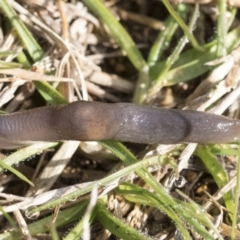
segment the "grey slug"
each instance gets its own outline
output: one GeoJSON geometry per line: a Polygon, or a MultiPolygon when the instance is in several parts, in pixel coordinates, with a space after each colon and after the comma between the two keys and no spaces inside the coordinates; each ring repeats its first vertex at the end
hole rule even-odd
{"type": "Polygon", "coordinates": [[[107,104],[105,103],[78,101],[70,104],[58,106],[37,108],[32,110],[3,115],[0,116],[0,148],[8,148],[12,146],[31,141],[50,141],[73,140],[87,141],[108,140],[116,140],[125,142],[129,142],[150,144],[157,143],[161,144],[190,143],[225,143],[237,140],[240,136],[240,121],[217,115],[195,111],[166,109],[126,103],[107,104]]]}

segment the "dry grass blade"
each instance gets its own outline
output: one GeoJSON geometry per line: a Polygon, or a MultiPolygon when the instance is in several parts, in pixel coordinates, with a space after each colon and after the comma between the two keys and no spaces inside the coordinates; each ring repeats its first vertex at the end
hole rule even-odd
{"type": "Polygon", "coordinates": [[[26,196],[38,195],[39,194],[47,191],[51,188],[62,172],[71,159],[73,155],[76,151],[79,145],[79,142],[70,141],[65,143],[64,143],[49,162],[45,167],[40,176],[36,179],[34,184],[35,186],[34,188],[30,188],[27,193],[26,196]]]}

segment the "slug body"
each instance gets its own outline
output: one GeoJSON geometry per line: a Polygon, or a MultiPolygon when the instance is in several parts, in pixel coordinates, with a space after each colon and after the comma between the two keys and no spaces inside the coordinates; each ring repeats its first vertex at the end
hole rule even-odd
{"type": "Polygon", "coordinates": [[[240,136],[240,121],[227,118],[222,116],[195,111],[187,111],[157,108],[127,103],[108,104],[104,103],[79,101],[66,105],[55,107],[46,107],[4,115],[0,115],[0,148],[7,148],[31,141],[51,141],[74,140],[86,141],[109,140],[116,140],[126,142],[143,143],[150,144],[154,143],[171,144],[186,142],[199,143],[225,143],[237,140],[240,136]]]}

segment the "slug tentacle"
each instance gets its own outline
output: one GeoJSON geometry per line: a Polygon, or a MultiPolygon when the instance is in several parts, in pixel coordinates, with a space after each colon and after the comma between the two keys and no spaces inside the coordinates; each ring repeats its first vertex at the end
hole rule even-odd
{"type": "Polygon", "coordinates": [[[75,140],[83,141],[114,140],[149,144],[153,143],[170,144],[186,142],[199,143],[225,143],[237,140],[240,136],[240,121],[227,118],[222,116],[195,111],[187,111],[159,108],[126,103],[107,104],[103,103],[80,101],[58,107],[46,107],[10,114],[0,116],[0,148],[16,147],[20,144],[31,141],[52,141],[75,140]]]}

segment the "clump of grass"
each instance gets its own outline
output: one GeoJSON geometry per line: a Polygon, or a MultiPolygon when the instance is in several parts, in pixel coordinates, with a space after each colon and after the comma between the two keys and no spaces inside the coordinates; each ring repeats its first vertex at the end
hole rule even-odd
{"type": "MultiPolygon", "coordinates": [[[[167,150],[162,146],[152,146],[141,152],[134,148],[135,155],[122,143],[110,141],[101,141],[95,148],[109,150],[94,157],[88,153],[87,158],[96,160],[109,158],[109,151],[122,163],[115,166],[113,171],[94,182],[70,185],[52,189],[63,170],[78,149],[79,143],[73,142],[65,143],[61,146],[57,143],[37,143],[21,149],[2,157],[0,167],[3,174],[7,170],[20,179],[35,187],[29,188],[27,192],[21,192],[22,197],[1,193],[1,197],[10,202],[1,208],[4,219],[12,228],[0,234],[0,239],[20,239],[47,233],[55,240],[61,236],[65,239],[94,238],[96,221],[103,226],[102,234],[114,235],[122,239],[152,239],[163,234],[167,236],[180,235],[186,239],[200,238],[207,239],[224,239],[225,236],[234,239],[240,236],[240,232],[235,228],[238,221],[237,207],[238,203],[238,190],[233,195],[233,191],[239,184],[239,166],[235,178],[230,179],[230,171],[226,171],[227,167],[235,166],[239,155],[239,143],[219,145],[197,146],[196,144],[169,146],[167,150]],[[13,167],[37,154],[41,155],[36,171],[31,180],[18,170],[13,167]],[[186,177],[191,173],[194,177],[193,183],[183,184],[181,192],[176,186],[181,175],[186,177]],[[58,146],[58,150],[41,173],[42,163],[47,154],[45,150],[54,148],[54,153],[58,146]],[[157,225],[168,222],[168,230],[151,231],[153,221],[160,215],[157,225]],[[203,176],[208,176],[214,184],[213,189],[207,188],[207,184],[201,182],[203,176]],[[204,187],[200,193],[194,190],[198,183],[204,187]],[[223,155],[225,164],[218,162],[223,155]],[[196,161],[191,165],[190,161],[191,156],[196,161]],[[201,160],[205,167],[197,164],[201,160]],[[215,226],[213,219],[218,220],[215,226]],[[63,234],[64,228],[69,230],[63,234]],[[219,215],[212,214],[217,211],[219,215]],[[21,215],[20,210],[25,214],[21,215]]],[[[88,19],[89,29],[95,29],[91,36],[101,39],[100,36],[122,51],[118,56],[126,55],[126,59],[130,61],[138,76],[132,97],[133,102],[141,104],[158,102],[159,93],[179,91],[184,95],[184,89],[193,89],[188,93],[187,100],[179,102],[175,99],[169,102],[167,106],[183,107],[214,112],[220,114],[227,110],[234,116],[233,106],[238,96],[238,78],[236,68],[239,58],[238,54],[240,27],[235,25],[237,8],[228,7],[224,0],[219,1],[215,8],[218,12],[215,24],[216,31],[209,42],[200,44],[194,29],[199,27],[199,15],[203,14],[204,8],[197,5],[179,4],[173,5],[166,0],[161,7],[167,14],[163,29],[156,34],[153,42],[147,48],[147,57],[143,55],[132,36],[117,19],[112,10],[99,0],[83,0],[85,6],[71,3],[68,7],[59,0],[57,9],[61,16],[62,37],[33,14],[14,1],[1,0],[0,5],[5,21],[2,26],[5,42],[8,37],[13,41],[10,49],[2,50],[0,72],[4,82],[12,81],[9,75],[13,74],[16,80],[2,89],[1,106],[9,107],[12,96],[21,85],[35,79],[34,86],[39,94],[31,97],[34,104],[39,98],[47,104],[56,105],[66,103],[78,97],[87,100],[89,91],[96,99],[103,97],[109,101],[119,101],[121,94],[131,93],[133,85],[118,76],[115,85],[121,85],[119,92],[115,89],[116,96],[91,82],[86,83],[84,77],[88,74],[80,72],[85,69],[98,72],[99,68],[90,59],[79,53],[87,50],[78,45],[68,34],[71,25],[64,10],[80,7],[85,14],[82,19],[88,19]],[[60,76],[50,78],[47,74],[41,72],[44,57],[51,57],[58,61],[57,70],[49,68],[50,75],[59,73],[60,76]],[[31,71],[16,71],[17,66],[31,71]],[[47,41],[47,47],[39,41],[44,34],[42,41],[47,41]],[[50,51],[53,46],[57,51],[50,51]],[[81,84],[81,94],[78,88],[81,84]],[[61,76],[65,70],[65,77],[61,76]]],[[[40,13],[51,9],[47,5],[45,9],[29,5],[30,10],[40,13]]],[[[174,93],[162,97],[165,102],[174,97],[174,93]]],[[[13,98],[12,105],[17,104],[17,100],[13,98]]],[[[85,144],[81,143],[81,148],[86,149],[85,144]]],[[[106,42],[100,46],[107,46],[106,42]]],[[[136,17],[145,17],[140,14],[136,17]]],[[[100,61],[103,67],[105,62],[100,61]]]]}

